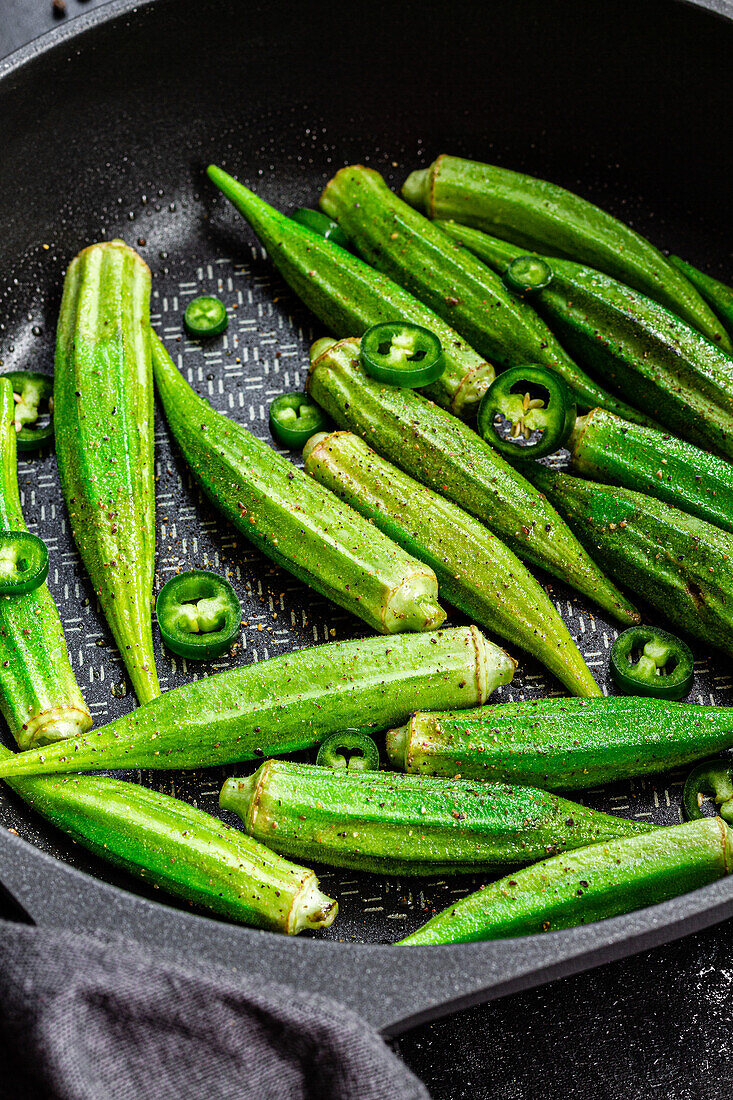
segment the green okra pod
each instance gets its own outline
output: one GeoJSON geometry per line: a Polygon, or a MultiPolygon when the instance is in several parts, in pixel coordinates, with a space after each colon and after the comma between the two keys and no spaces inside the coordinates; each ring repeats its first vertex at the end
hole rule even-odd
{"type": "Polygon", "coordinates": [[[565,850],[605,840],[647,832],[654,827],[601,813],[540,790],[490,783],[438,779],[380,771],[352,772],[270,759],[248,778],[228,778],[220,793],[220,806],[241,816],[248,834],[289,857],[379,873],[414,875],[472,873],[485,869],[528,863],[565,850]]]}
{"type": "Polygon", "coordinates": [[[522,647],[547,666],[575,695],[593,696],[601,692],[565,626],[543,589],[512,551],[473,516],[380,457],[362,439],[351,433],[341,431],[313,436],[304,449],[305,471],[367,517],[373,524],[436,572],[442,596],[482,627],[522,647]]]}
{"type": "Polygon", "coordinates": [[[468,417],[475,415],[480,400],[494,377],[494,369],[439,316],[392,281],[349,252],[274,209],[221,169],[210,165],[207,175],[246,219],[268,252],[270,258],[287,283],[328,329],[340,336],[361,335],[371,326],[382,322],[407,321],[431,330],[441,341],[445,366],[442,376],[424,391],[434,400],[458,415],[468,417]]]}
{"type": "Polygon", "coordinates": [[[389,731],[385,741],[391,765],[412,774],[516,783],[552,790],[584,789],[636,776],[644,776],[678,768],[733,746],[733,709],[623,696],[594,699],[538,699],[491,705],[481,709],[446,713],[416,712],[404,726],[389,731]]]}
{"type": "Polygon", "coordinates": [[[335,344],[319,341],[315,344],[306,388],[338,425],[366,439],[378,453],[479,519],[524,560],[543,567],[588,596],[622,621],[637,621],[637,613],[594,564],[547,501],[526,480],[465,424],[413,391],[383,385],[369,378],[359,364],[359,340],[352,339],[335,344]]]}
{"type": "Polygon", "coordinates": [[[733,533],[733,465],[667,433],[630,423],[602,409],[597,409],[578,419],[568,444],[574,471],[581,476],[646,493],[717,526],[733,533]]]}
{"type": "Polygon", "coordinates": [[[584,544],[610,575],[654,607],[675,624],[707,644],[733,655],[733,559],[730,536],[713,525],[645,494],[615,486],[608,486],[553,471],[535,463],[525,473],[552,501],[584,544]]]}
{"type": "Polygon", "coordinates": [[[428,168],[411,173],[402,189],[403,198],[432,218],[448,220],[452,219],[528,249],[585,263],[616,278],[666,306],[711,339],[730,348],[720,324],[694,286],[650,242],[628,226],[585,199],[553,183],[507,169],[443,154],[428,168]]]}
{"type": "Polygon", "coordinates": [[[149,331],[150,270],[141,258],[121,240],[91,245],[72,261],[66,274],[58,325],[55,363],[54,408],[56,450],[62,489],[66,501],[73,535],[140,702],[146,702],[160,694],[153,653],[151,620],[155,540],[153,443],[153,391],[149,331]]]}
{"type": "Polygon", "coordinates": [[[422,631],[440,627],[446,616],[437,601],[438,584],[434,573],[376,530],[328,490],[320,486],[241,425],[219,413],[193,391],[176,368],[156,334],[152,336],[155,379],[169,425],[199,486],[233,525],[270,558],[324,596],[365,620],[372,628],[387,634],[409,630],[422,631]]]}
{"type": "Polygon", "coordinates": [[[605,406],[625,415],[629,409],[602,388],[572,360],[537,314],[504,286],[500,278],[445,236],[444,232],[393,194],[377,172],[357,165],[341,169],[329,183],[321,196],[321,207],[342,226],[367,261],[429,306],[493,363],[505,367],[535,363],[552,368],[563,376],[583,407],[605,406]]]}
{"type": "MultiPolygon", "coordinates": [[[[563,259],[546,259],[552,275],[547,284],[532,291],[531,302],[568,349],[613,389],[634,402],[653,426],[662,426],[700,446],[713,449],[733,460],[733,357],[657,302],[595,270],[563,259]]],[[[498,271],[505,271],[513,259],[527,254],[476,230],[453,227],[452,231],[469,249],[498,271]]],[[[626,419],[639,421],[639,417],[621,413],[626,419]]]]}
{"type": "Polygon", "coordinates": [[[40,752],[28,752],[0,764],[1,776],[126,768],[193,769],[287,753],[311,747],[330,733],[349,728],[383,729],[406,720],[416,705],[438,709],[470,707],[484,703],[495,688],[512,680],[515,662],[473,627],[462,627],[431,633],[377,637],[314,646],[193,681],[171,691],[85,737],[72,738],[59,753],[52,746],[40,752]]]}
{"type": "Polygon", "coordinates": [[[461,942],[529,935],[588,923],[658,903],[709,884],[727,875],[733,866],[733,842],[729,828],[721,818],[705,819],[655,830],[644,835],[598,843],[569,854],[555,856],[513,873],[454,903],[400,943],[407,946],[461,942]]]}
{"type": "MultiPolygon", "coordinates": [[[[20,748],[27,749],[83,733],[92,726],[92,718],[82,696],[72,670],[60,619],[45,582],[29,593],[0,597],[0,710],[20,748]]],[[[15,412],[12,384],[0,377],[0,529],[27,532],[22,511],[17,478],[15,412]]]]}
{"type": "Polygon", "coordinates": [[[681,272],[684,276],[698,291],[702,297],[721,320],[729,336],[733,341],[733,288],[698,269],[677,256],[671,255],[669,259],[671,264],[681,272]]]}

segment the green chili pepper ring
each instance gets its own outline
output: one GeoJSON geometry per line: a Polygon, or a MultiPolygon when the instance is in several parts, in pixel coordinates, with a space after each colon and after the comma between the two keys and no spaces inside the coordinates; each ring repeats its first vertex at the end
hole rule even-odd
{"type": "Polygon", "coordinates": [[[623,632],[613,644],[610,655],[610,669],[613,680],[620,691],[627,695],[644,696],[669,700],[681,700],[689,694],[693,681],[693,655],[688,645],[670,633],[656,628],[640,626],[631,628],[623,632]]]}
{"type": "Polygon", "coordinates": [[[504,284],[511,290],[520,295],[529,295],[538,292],[548,286],[553,277],[553,272],[548,263],[539,256],[523,255],[511,261],[505,271],[503,277],[504,284]]]}
{"type": "Polygon", "coordinates": [[[191,337],[211,337],[223,333],[228,326],[228,318],[226,307],[217,297],[207,295],[194,298],[186,308],[184,316],[184,326],[191,337]]]}
{"type": "Polygon", "coordinates": [[[529,365],[511,368],[499,375],[490,386],[480,404],[477,423],[479,434],[502,455],[511,459],[538,458],[551,454],[566,443],[575,425],[577,410],[568,386],[557,372],[536,366],[529,365]],[[510,436],[501,434],[502,419],[511,423],[510,436]],[[539,439],[533,439],[534,433],[540,431],[539,439]]]}
{"type": "Polygon", "coordinates": [[[376,771],[379,767],[379,751],[374,739],[358,731],[347,730],[329,736],[320,744],[316,761],[316,765],[339,770],[362,771],[376,771]]]}
{"type": "Polygon", "coordinates": [[[386,322],[374,325],[365,332],[361,340],[361,360],[366,372],[377,381],[404,388],[417,388],[429,385],[439,378],[444,369],[442,345],[438,337],[428,329],[406,322],[386,322]]]}
{"type": "Polygon", "coordinates": [[[321,408],[304,393],[292,392],[278,396],[269,406],[269,422],[271,433],[277,442],[289,449],[301,449],[312,435],[325,429],[327,425],[327,419],[321,408]]]}
{"type": "Polygon", "coordinates": [[[232,586],[221,575],[205,570],[193,570],[173,577],[162,588],[156,600],[156,613],[162,638],[168,648],[178,655],[188,659],[203,660],[217,657],[230,648],[239,636],[242,610],[240,602],[232,586]]]}
{"type": "Polygon", "coordinates": [[[13,387],[13,395],[15,404],[14,417],[16,431],[17,449],[21,452],[31,452],[39,449],[53,438],[53,377],[36,372],[12,371],[1,376],[10,380],[13,387]]]}
{"type": "Polygon", "coordinates": [[[705,796],[713,796],[717,814],[730,824],[733,820],[733,760],[729,757],[704,762],[698,765],[690,772],[683,789],[682,805],[685,816],[689,821],[708,816],[703,813],[702,803],[705,796]]]}
{"type": "Polygon", "coordinates": [[[49,556],[47,547],[44,541],[31,533],[23,531],[0,530],[0,596],[17,596],[24,595],[33,591],[45,582],[49,571],[49,556]]]}

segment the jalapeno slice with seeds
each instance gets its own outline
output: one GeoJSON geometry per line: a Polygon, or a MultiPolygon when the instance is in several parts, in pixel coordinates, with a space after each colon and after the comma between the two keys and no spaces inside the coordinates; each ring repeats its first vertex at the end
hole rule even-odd
{"type": "Polygon", "coordinates": [[[327,424],[327,418],[322,409],[304,393],[292,392],[277,397],[269,406],[269,422],[271,433],[278,443],[289,449],[300,449],[312,435],[323,430],[327,424]]]}
{"type": "Polygon", "coordinates": [[[349,239],[338,224],[322,212],[311,208],[298,208],[291,215],[291,219],[297,222],[335,244],[350,251],[350,244],[349,239]]]}
{"type": "Polygon", "coordinates": [[[17,436],[17,449],[21,452],[30,452],[40,449],[53,438],[53,377],[36,372],[20,371],[11,371],[1,376],[11,381],[15,406],[14,411],[14,420],[17,436]]]}
{"type": "Polygon", "coordinates": [[[689,694],[693,681],[693,655],[688,645],[670,633],[657,628],[640,626],[631,628],[623,632],[613,644],[610,655],[610,668],[612,677],[619,690],[625,694],[671,700],[681,700],[689,694]]]}
{"type": "Polygon", "coordinates": [[[206,295],[193,299],[186,308],[184,315],[184,324],[187,331],[192,337],[211,337],[223,333],[228,325],[228,317],[226,308],[221,300],[214,296],[206,295]]]}
{"type": "Polygon", "coordinates": [[[316,765],[339,770],[364,771],[376,771],[379,767],[379,750],[374,740],[367,735],[354,730],[348,730],[328,736],[320,745],[316,760],[316,765]]]}
{"type": "Polygon", "coordinates": [[[511,368],[496,377],[483,397],[478,411],[477,428],[482,438],[501,454],[510,459],[540,458],[556,451],[566,443],[575,424],[577,411],[571,392],[562,377],[553,371],[539,366],[528,365],[511,368]]]}
{"type": "Polygon", "coordinates": [[[549,285],[553,277],[552,269],[546,261],[538,256],[528,255],[522,255],[511,261],[503,274],[503,280],[506,286],[515,293],[523,296],[537,293],[549,285]]]}
{"type": "Polygon", "coordinates": [[[378,381],[404,388],[415,388],[429,385],[443,373],[444,365],[442,346],[438,337],[428,329],[406,322],[386,322],[371,326],[361,338],[361,360],[366,372],[378,381]]]}
{"type": "Polygon", "coordinates": [[[720,758],[715,760],[703,762],[695,767],[688,776],[683,789],[682,806],[687,819],[692,820],[704,817],[703,806],[706,797],[712,798],[715,804],[717,815],[723,818],[728,824],[733,824],[733,761],[729,758],[720,758]]]}
{"type": "Polygon", "coordinates": [[[192,570],[173,577],[163,586],[156,600],[156,614],[161,635],[166,646],[173,652],[188,659],[203,660],[217,657],[230,648],[239,636],[241,621],[241,604],[231,584],[218,574],[205,570],[192,570]]]}
{"type": "Polygon", "coordinates": [[[22,531],[0,530],[0,595],[9,597],[23,595],[33,591],[45,582],[49,569],[49,558],[48,549],[44,541],[31,533],[22,531]]]}

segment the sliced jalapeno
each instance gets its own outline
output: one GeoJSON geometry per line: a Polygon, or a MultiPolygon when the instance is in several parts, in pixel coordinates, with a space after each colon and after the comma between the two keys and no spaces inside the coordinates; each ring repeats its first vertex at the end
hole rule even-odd
{"type": "Polygon", "coordinates": [[[373,739],[367,735],[359,732],[348,730],[328,736],[320,745],[316,760],[317,765],[339,770],[374,771],[379,769],[379,750],[373,739]]]}
{"type": "Polygon", "coordinates": [[[613,644],[610,655],[610,668],[613,680],[621,692],[625,694],[672,700],[681,700],[689,694],[693,681],[693,654],[686,643],[666,631],[651,627],[638,626],[624,631],[613,644]]]}
{"type": "Polygon", "coordinates": [[[443,373],[444,365],[442,346],[438,337],[428,329],[406,322],[386,322],[371,326],[361,338],[361,361],[367,373],[378,381],[404,388],[415,388],[429,385],[443,373]]]}
{"type": "Polygon", "coordinates": [[[184,316],[184,322],[187,332],[194,337],[211,337],[223,333],[228,325],[228,318],[226,307],[217,297],[205,295],[193,299],[186,308],[184,316]]]}
{"type": "Polygon", "coordinates": [[[173,577],[163,586],[156,600],[156,612],[159,628],[164,642],[169,649],[180,656],[195,660],[202,660],[217,657],[230,648],[239,635],[241,622],[241,604],[232,586],[221,575],[205,570],[193,570],[173,577]]]}
{"type": "Polygon", "coordinates": [[[477,426],[480,435],[495,449],[510,459],[539,458],[554,452],[566,443],[575,424],[577,412],[571,392],[562,377],[553,371],[539,366],[528,365],[511,368],[496,377],[486,392],[479,407],[477,426]]]}
{"type": "Polygon", "coordinates": [[[17,437],[17,447],[19,452],[31,452],[39,449],[53,438],[53,380],[51,376],[35,372],[11,371],[1,376],[11,381],[15,405],[14,420],[17,437]]]}
{"type": "Polygon", "coordinates": [[[47,547],[44,541],[29,532],[2,530],[0,534],[0,596],[19,596],[33,591],[46,581],[49,569],[49,556],[47,547]]]}
{"type": "Polygon", "coordinates": [[[277,397],[269,406],[269,424],[272,435],[282,446],[292,449],[301,449],[312,435],[323,430],[328,423],[324,411],[304,393],[292,392],[277,397]]]}
{"type": "Polygon", "coordinates": [[[350,243],[349,239],[338,224],[322,212],[308,208],[297,208],[290,217],[295,221],[343,248],[350,250],[350,243]]]}
{"type": "Polygon", "coordinates": [[[545,260],[537,256],[524,255],[518,257],[510,262],[503,275],[503,281],[509,289],[520,295],[529,295],[538,292],[548,286],[553,276],[552,270],[545,260]]]}
{"type": "Polygon", "coordinates": [[[733,763],[730,759],[721,758],[699,764],[691,771],[684,785],[682,803],[685,816],[689,821],[707,816],[703,813],[703,804],[706,797],[712,797],[717,808],[717,814],[730,824],[733,824],[733,763]]]}

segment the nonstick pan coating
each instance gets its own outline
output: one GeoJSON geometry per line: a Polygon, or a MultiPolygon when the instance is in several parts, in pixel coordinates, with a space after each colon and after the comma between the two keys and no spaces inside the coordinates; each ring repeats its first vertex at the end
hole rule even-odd
{"type": "MultiPolygon", "coordinates": [[[[503,0],[457,8],[447,3],[364,5],[345,16],[342,6],[200,0],[111,4],[14,56],[0,70],[0,209],[0,369],[52,369],[54,328],[64,267],[84,243],[121,235],[147,259],[154,273],[153,320],[199,393],[267,439],[266,407],[276,393],[302,387],[309,341],[323,331],[276,276],[245,224],[209,186],[202,169],[215,160],[281,208],[315,204],[322,185],[340,165],[360,160],[377,168],[394,184],[444,150],[522,169],[576,189],[634,225],[653,240],[730,279],[730,184],[731,22],[673,2],[637,4],[503,0]],[[236,310],[225,341],[203,346],[184,337],[180,318],[188,300],[200,291],[217,293],[236,310]]],[[[484,945],[427,955],[341,945],[388,943],[483,879],[397,880],[319,868],[325,889],[339,898],[340,916],[332,930],[294,942],[189,916],[73,882],[72,895],[87,894],[87,903],[63,907],[34,895],[30,863],[25,876],[1,869],[37,919],[110,926],[104,911],[126,912],[130,932],[165,946],[185,924],[185,940],[250,966],[250,956],[301,981],[349,995],[379,1024],[434,1011],[436,1002],[466,1000],[531,982],[677,935],[733,912],[733,891],[725,883],[643,914],[512,946],[484,945]]],[[[179,566],[230,570],[249,623],[236,656],[188,670],[158,647],[158,665],[164,690],[203,674],[308,644],[364,634],[363,626],[270,565],[217,516],[193,487],[158,408],[156,439],[158,587],[179,566]]],[[[71,540],[52,454],[19,463],[27,522],[50,543],[50,587],[59,606],[78,680],[99,724],[134,705],[121,664],[71,540]]],[[[662,824],[678,822],[681,773],[588,793],[590,805],[662,824]]],[[[0,793],[0,821],[52,856],[145,898],[141,886],[66,843],[5,792],[0,793]]],[[[615,629],[555,582],[554,599],[601,683],[615,629]]],[[[134,776],[214,811],[222,776],[249,769],[134,776]]],[[[728,662],[697,646],[695,697],[700,702],[731,703],[728,662]]],[[[515,699],[559,692],[559,685],[534,662],[522,658],[520,672],[500,698],[515,699]]]]}

